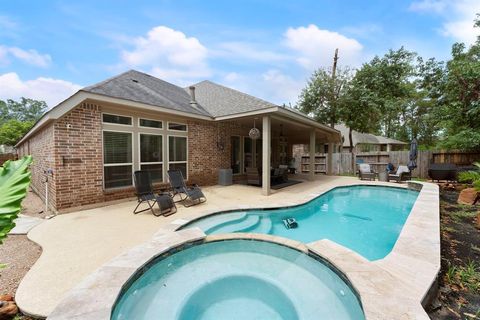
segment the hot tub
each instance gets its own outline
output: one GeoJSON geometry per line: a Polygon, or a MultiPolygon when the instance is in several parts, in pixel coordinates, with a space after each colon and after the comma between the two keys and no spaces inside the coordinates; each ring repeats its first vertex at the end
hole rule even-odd
{"type": "Polygon", "coordinates": [[[237,319],[283,319],[287,320],[304,319],[364,319],[364,315],[358,295],[344,275],[322,258],[288,247],[276,243],[254,240],[235,239],[195,244],[170,254],[160,256],[136,273],[126,285],[117,300],[112,313],[112,319],[178,319],[182,320],[237,319]]]}

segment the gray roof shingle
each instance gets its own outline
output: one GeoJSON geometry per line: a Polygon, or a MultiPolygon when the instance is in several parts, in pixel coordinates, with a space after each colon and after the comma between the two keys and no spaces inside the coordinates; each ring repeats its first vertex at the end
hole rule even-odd
{"type": "Polygon", "coordinates": [[[144,73],[134,70],[130,70],[119,75],[85,88],[80,91],[84,91],[127,100],[143,103],[151,105],[199,115],[211,116],[202,106],[192,107],[190,104],[190,96],[187,91],[180,87],[144,73]]]}
{"type": "MultiPolygon", "coordinates": [[[[206,80],[193,85],[195,88],[195,94],[197,102],[214,117],[218,117],[269,108],[278,106],[277,105],[227,87],[206,80]]],[[[188,86],[184,91],[189,91],[188,86]]]]}
{"type": "MultiPolygon", "coordinates": [[[[352,135],[353,145],[355,146],[358,144],[403,144],[408,144],[408,143],[401,141],[385,137],[375,135],[367,133],[363,133],[353,130],[352,135]]],[[[335,125],[335,129],[339,130],[344,138],[343,147],[350,147],[349,132],[349,128],[343,124],[339,124],[335,125]]]]}

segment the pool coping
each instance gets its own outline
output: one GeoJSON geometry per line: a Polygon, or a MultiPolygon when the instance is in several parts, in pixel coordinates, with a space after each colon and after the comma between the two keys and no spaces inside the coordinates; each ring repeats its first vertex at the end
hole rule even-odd
{"type": "MultiPolygon", "coordinates": [[[[196,212],[163,226],[150,241],[140,245],[116,257],[98,269],[68,293],[49,316],[48,319],[109,319],[115,302],[127,281],[156,257],[180,245],[201,240],[253,239],[273,242],[307,252],[312,252],[329,262],[344,274],[359,295],[367,319],[430,319],[422,307],[440,269],[440,232],[439,209],[439,186],[430,183],[414,182],[422,187],[416,201],[393,249],[385,258],[371,262],[351,250],[329,240],[321,240],[305,244],[297,241],[276,236],[246,233],[215,235],[206,236],[199,228],[184,229],[177,231],[180,227],[196,219],[219,212],[219,210],[206,210],[196,212]]],[[[308,195],[301,199],[287,204],[291,206],[303,204],[335,188],[331,187],[308,195]]],[[[220,211],[251,209],[261,209],[243,205],[237,205],[220,211]]],[[[286,205],[274,203],[262,208],[284,207],[286,205]]],[[[370,185],[394,186],[390,183],[368,183],[370,185]]],[[[346,183],[345,185],[363,185],[367,183],[346,183]]],[[[408,185],[395,185],[404,188],[408,185]]],[[[412,188],[416,185],[409,183],[412,188]]]]}

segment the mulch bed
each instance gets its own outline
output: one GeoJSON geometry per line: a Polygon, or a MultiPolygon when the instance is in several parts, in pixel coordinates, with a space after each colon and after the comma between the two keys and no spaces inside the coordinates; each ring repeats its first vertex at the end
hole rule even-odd
{"type": "Polygon", "coordinates": [[[480,230],[475,227],[476,221],[476,212],[480,209],[480,205],[472,206],[459,205],[457,202],[459,191],[441,188],[441,250],[442,256],[441,267],[441,271],[439,275],[439,292],[436,300],[427,308],[431,319],[480,319],[480,284],[477,289],[469,287],[462,281],[455,281],[449,280],[449,269],[451,277],[452,272],[452,268],[463,268],[473,261],[477,267],[477,275],[480,275],[480,230]]]}

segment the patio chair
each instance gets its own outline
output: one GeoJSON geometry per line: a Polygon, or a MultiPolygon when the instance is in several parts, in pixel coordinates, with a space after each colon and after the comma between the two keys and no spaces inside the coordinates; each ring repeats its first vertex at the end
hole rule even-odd
{"type": "Polygon", "coordinates": [[[374,181],[377,174],[376,172],[372,170],[370,164],[366,163],[362,163],[358,164],[359,169],[358,171],[358,175],[360,179],[360,180],[369,179],[367,180],[372,180],[374,181]]]}
{"type": "Polygon", "coordinates": [[[158,216],[162,215],[167,216],[175,213],[177,210],[176,206],[172,198],[169,193],[164,193],[156,195],[154,194],[150,174],[148,171],[135,171],[134,175],[136,194],[138,203],[133,212],[135,214],[137,214],[151,209],[153,215],[158,216]],[[146,203],[148,206],[148,208],[141,210],[137,210],[142,203],[146,203]],[[155,204],[158,204],[160,210],[155,212],[154,208],[155,204]]]}
{"type": "Polygon", "coordinates": [[[185,207],[188,207],[205,202],[206,198],[202,191],[196,184],[191,187],[187,187],[184,180],[182,172],[179,170],[168,170],[168,175],[174,198],[176,195],[180,195],[180,200],[174,202],[182,202],[185,207]],[[186,204],[190,202],[190,204],[186,204]]]}
{"type": "Polygon", "coordinates": [[[407,166],[401,165],[400,165],[397,170],[394,174],[389,174],[388,177],[388,181],[393,180],[396,182],[406,181],[411,180],[411,173],[407,166]]]}

